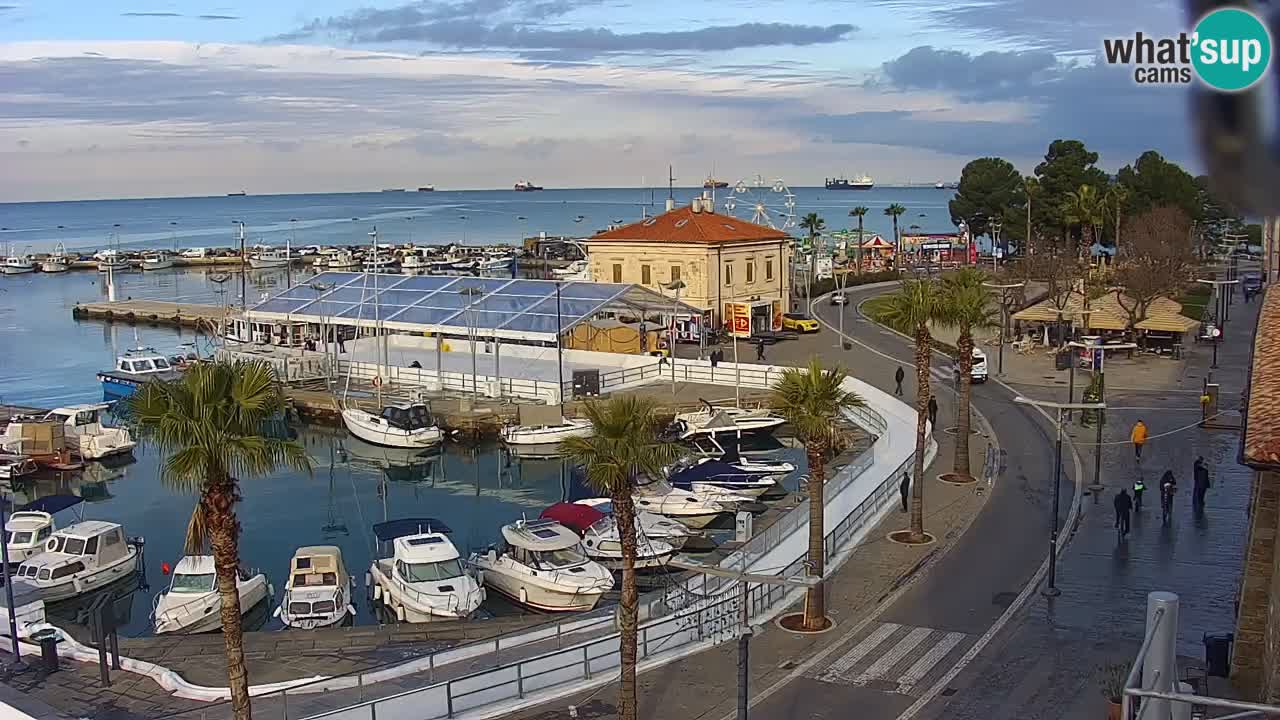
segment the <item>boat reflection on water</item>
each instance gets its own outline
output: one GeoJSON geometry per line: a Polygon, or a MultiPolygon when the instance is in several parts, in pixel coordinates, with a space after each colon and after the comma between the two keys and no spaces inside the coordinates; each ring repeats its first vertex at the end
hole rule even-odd
{"type": "Polygon", "coordinates": [[[7,491],[11,487],[14,505],[23,505],[51,495],[72,495],[80,497],[88,503],[102,502],[112,498],[109,483],[125,478],[127,466],[137,461],[128,456],[128,461],[117,457],[113,463],[87,462],[81,470],[44,472],[23,478],[5,486],[7,491]]]}
{"type": "Polygon", "coordinates": [[[352,465],[379,471],[391,482],[410,483],[426,483],[432,485],[443,478],[443,454],[440,445],[430,448],[393,448],[374,445],[348,435],[339,441],[336,449],[339,463],[345,460],[352,465]]]}
{"type": "Polygon", "coordinates": [[[551,443],[549,444],[514,445],[504,445],[503,449],[514,459],[523,460],[559,460],[566,457],[559,443],[551,443]]]}

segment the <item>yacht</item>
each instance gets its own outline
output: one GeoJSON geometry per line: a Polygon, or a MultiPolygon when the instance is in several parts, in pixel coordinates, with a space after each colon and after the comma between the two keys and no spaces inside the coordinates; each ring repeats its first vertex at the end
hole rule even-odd
{"type": "Polygon", "coordinates": [[[479,607],[486,596],[479,574],[466,566],[456,548],[446,535],[452,531],[442,522],[429,518],[408,518],[379,523],[372,528],[381,546],[392,544],[392,557],[376,559],[371,565],[368,584],[372,589],[373,599],[392,609],[400,622],[418,623],[469,618],[479,607]]]}
{"type": "Polygon", "coordinates": [[[478,269],[485,271],[492,271],[509,269],[514,261],[514,256],[505,254],[489,254],[478,261],[478,269]]]}
{"type": "Polygon", "coordinates": [[[14,480],[34,474],[39,470],[38,466],[31,457],[16,453],[0,452],[0,480],[14,480]]]}
{"type": "Polygon", "coordinates": [[[945,183],[943,181],[939,181],[934,184],[935,189],[945,189],[946,187],[945,183]]]}
{"type": "Polygon", "coordinates": [[[354,269],[361,267],[361,261],[356,255],[349,250],[342,249],[331,255],[325,263],[325,267],[332,269],[354,269]]]}
{"type": "Polygon", "coordinates": [[[81,521],[54,532],[42,551],[22,563],[15,574],[15,585],[24,585],[36,591],[46,603],[73,598],[99,589],[136,572],[139,550],[135,544],[127,540],[120,525],[103,521],[81,521]]]}
{"type": "Polygon", "coordinates": [[[6,544],[10,566],[16,566],[42,551],[46,543],[56,528],[54,516],[61,511],[78,505],[83,502],[83,498],[73,495],[55,495],[41,498],[22,506],[9,515],[6,522],[7,538],[6,544]]]}
{"type": "Polygon", "coordinates": [[[141,269],[145,271],[167,269],[174,267],[175,262],[173,256],[164,250],[144,253],[141,263],[141,269]]]}
{"type": "MultiPolygon", "coordinates": [[[[579,534],[582,538],[583,549],[590,559],[611,570],[623,570],[623,564],[620,531],[615,517],[590,506],[561,502],[548,507],[541,515],[542,519],[555,521],[579,534]]],[[[650,539],[640,528],[637,521],[636,534],[636,554],[633,567],[637,570],[652,569],[664,566],[675,555],[675,547],[663,541],[650,539]]]]}
{"type": "Polygon", "coordinates": [[[614,579],[607,569],[587,557],[582,548],[580,538],[569,529],[552,520],[519,521],[502,527],[503,542],[481,554],[472,554],[470,564],[482,571],[484,585],[523,605],[545,611],[585,611],[594,608],[602,596],[614,587],[614,579]]]}
{"type": "Polygon", "coordinates": [[[48,256],[41,264],[40,268],[43,273],[60,273],[70,270],[71,258],[66,254],[64,245],[60,242],[56,247],[53,253],[48,256]]]}
{"type": "Polygon", "coordinates": [[[381,415],[375,415],[360,409],[351,408],[341,411],[344,424],[351,434],[363,441],[379,446],[402,448],[426,448],[440,443],[443,437],[428,407],[421,403],[389,405],[383,408],[381,415]]]}
{"type": "MultiPolygon", "coordinates": [[[[190,634],[218,631],[222,629],[221,608],[221,596],[217,587],[216,571],[213,557],[206,555],[189,555],[183,557],[174,568],[168,590],[156,596],[151,616],[155,634],[183,633],[190,634]]],[[[252,574],[237,569],[237,587],[242,617],[275,593],[263,573],[252,574]]]]}
{"type": "Polygon", "coordinates": [[[0,269],[5,274],[20,274],[31,273],[36,270],[36,264],[33,258],[30,254],[26,253],[16,255],[12,253],[6,257],[0,269]]]}
{"type": "Polygon", "coordinates": [[[701,529],[728,511],[727,503],[751,500],[744,496],[731,496],[719,494],[714,498],[707,495],[673,487],[670,483],[663,481],[652,481],[637,486],[633,496],[637,510],[659,514],[678,521],[691,529],[701,529]]]}
{"type": "Polygon", "coordinates": [[[256,269],[263,269],[285,267],[289,265],[291,261],[290,253],[286,250],[282,250],[270,248],[265,248],[249,256],[248,262],[251,268],[256,269]]]}
{"type": "Polygon", "coordinates": [[[118,357],[114,369],[97,372],[97,378],[102,384],[104,395],[116,398],[129,397],[144,383],[151,380],[172,380],[180,376],[180,372],[164,356],[159,354],[152,348],[136,348],[123,355],[118,357]]]}
{"type": "Polygon", "coordinates": [[[514,190],[520,192],[541,191],[543,188],[525,180],[520,180],[514,184],[514,190]]]}
{"type": "Polygon", "coordinates": [[[78,440],[79,454],[83,460],[97,460],[115,455],[130,453],[136,445],[127,429],[103,425],[101,414],[111,406],[101,402],[100,404],[83,404],[57,408],[45,415],[44,420],[62,422],[67,436],[78,440]]]}
{"type": "Polygon", "coordinates": [[[713,436],[721,434],[738,435],[748,434],[757,435],[768,435],[786,423],[786,419],[766,409],[748,409],[729,406],[714,406],[703,400],[704,409],[697,411],[676,414],[671,430],[682,440],[703,436],[713,436]]]}
{"type": "Polygon", "coordinates": [[[591,437],[595,430],[589,420],[584,418],[565,419],[560,406],[520,405],[518,409],[518,420],[516,424],[504,427],[501,431],[502,442],[512,445],[543,445],[556,444],[572,437],[591,437]]]}
{"type": "Polygon", "coordinates": [[[552,275],[561,279],[588,279],[589,265],[586,260],[575,260],[566,267],[562,268],[555,268],[551,270],[552,275]]]}
{"type": "MultiPolygon", "coordinates": [[[[638,527],[646,538],[667,543],[677,550],[681,549],[689,538],[695,534],[688,528],[681,523],[661,515],[645,511],[636,510],[635,514],[638,527]]],[[[613,512],[611,498],[590,498],[575,501],[575,504],[589,506],[607,515],[613,512]]]]}
{"type": "Polygon", "coordinates": [[[129,269],[130,265],[128,259],[116,250],[112,249],[103,251],[97,254],[97,265],[99,272],[123,271],[129,269]]]}
{"type": "Polygon", "coordinates": [[[668,468],[669,475],[668,480],[674,487],[714,496],[726,491],[752,498],[757,498],[776,487],[781,475],[765,475],[746,472],[727,463],[709,458],[691,458],[679,461],[668,468]]]}
{"type": "Polygon", "coordinates": [[[290,559],[290,572],[281,603],[274,613],[286,627],[311,629],[336,625],[355,615],[355,608],[350,595],[354,582],[345,568],[341,551],[336,545],[299,547],[290,559]]]}

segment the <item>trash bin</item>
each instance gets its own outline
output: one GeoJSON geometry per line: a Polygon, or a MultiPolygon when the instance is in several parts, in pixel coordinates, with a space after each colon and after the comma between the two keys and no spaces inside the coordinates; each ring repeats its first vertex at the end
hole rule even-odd
{"type": "Polygon", "coordinates": [[[38,642],[41,650],[41,663],[45,671],[50,673],[57,671],[59,662],[57,645],[58,641],[58,631],[51,629],[46,629],[33,633],[32,638],[38,642]]]}
{"type": "Polygon", "coordinates": [[[1231,652],[1234,639],[1234,633],[1220,633],[1214,634],[1206,633],[1202,636],[1205,647],[1206,675],[1225,678],[1229,677],[1231,652]]]}
{"type": "Polygon", "coordinates": [[[1072,358],[1072,354],[1070,350],[1062,350],[1055,354],[1055,370],[1068,370],[1071,366],[1072,358]]]}

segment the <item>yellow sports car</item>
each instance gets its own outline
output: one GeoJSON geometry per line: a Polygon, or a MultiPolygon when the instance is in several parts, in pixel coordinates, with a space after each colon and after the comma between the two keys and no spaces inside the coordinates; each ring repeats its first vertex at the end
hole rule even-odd
{"type": "Polygon", "coordinates": [[[818,332],[820,328],[819,323],[814,319],[806,314],[796,313],[787,313],[783,315],[783,329],[788,330],[793,330],[804,333],[818,332]]]}

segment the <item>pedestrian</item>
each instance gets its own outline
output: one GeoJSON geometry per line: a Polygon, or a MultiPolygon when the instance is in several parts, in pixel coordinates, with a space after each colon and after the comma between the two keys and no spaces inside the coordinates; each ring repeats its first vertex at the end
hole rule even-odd
{"type": "Polygon", "coordinates": [[[905,372],[902,366],[899,366],[894,374],[896,384],[895,395],[902,396],[903,392],[902,384],[905,378],[905,372]]]}
{"type": "Polygon", "coordinates": [[[1130,515],[1133,503],[1126,489],[1122,488],[1117,494],[1114,499],[1115,519],[1116,528],[1119,529],[1121,537],[1127,536],[1130,531],[1130,515]]]}
{"type": "Polygon", "coordinates": [[[1195,507],[1203,508],[1207,491],[1211,486],[1208,468],[1204,459],[1201,455],[1194,463],[1193,476],[1193,502],[1195,507]]]}
{"type": "Polygon", "coordinates": [[[765,361],[765,345],[763,339],[758,339],[756,346],[756,361],[765,361]]]}
{"type": "Polygon", "coordinates": [[[340,334],[337,339],[339,353],[346,354],[345,343],[344,339],[340,334]]]}
{"type": "Polygon", "coordinates": [[[1173,500],[1176,493],[1176,479],[1171,470],[1166,470],[1161,479],[1160,489],[1161,491],[1162,523],[1168,524],[1172,511],[1173,500]]]}
{"type": "Polygon", "coordinates": [[[936,398],[931,395],[928,402],[927,410],[930,424],[936,427],[937,420],[938,406],[936,398]]]}
{"type": "Polygon", "coordinates": [[[1134,447],[1136,461],[1141,462],[1143,446],[1147,440],[1148,434],[1147,427],[1143,421],[1139,419],[1132,428],[1131,435],[1131,441],[1134,447]]]}
{"type": "Polygon", "coordinates": [[[904,471],[904,473],[900,485],[900,491],[902,506],[902,512],[905,513],[908,511],[908,504],[910,489],[910,485],[911,479],[909,473],[904,471]]]}
{"type": "Polygon", "coordinates": [[[1142,500],[1145,487],[1144,483],[1140,475],[1133,483],[1133,496],[1135,511],[1140,513],[1142,509],[1142,500]]]}

